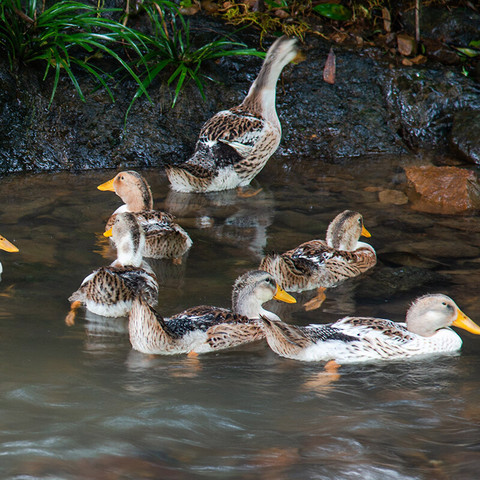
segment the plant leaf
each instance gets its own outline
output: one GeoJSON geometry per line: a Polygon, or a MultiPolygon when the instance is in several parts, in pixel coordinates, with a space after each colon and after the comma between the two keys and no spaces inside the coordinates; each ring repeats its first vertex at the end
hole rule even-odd
{"type": "Polygon", "coordinates": [[[325,4],[320,4],[313,7],[312,10],[321,15],[334,20],[339,20],[343,21],[351,19],[352,15],[351,11],[346,7],[342,5],[330,3],[323,3],[325,4]]]}

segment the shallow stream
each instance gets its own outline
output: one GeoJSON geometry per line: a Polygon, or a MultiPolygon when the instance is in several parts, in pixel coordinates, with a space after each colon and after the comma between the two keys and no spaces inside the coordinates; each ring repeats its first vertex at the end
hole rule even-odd
{"type": "MultiPolygon", "coordinates": [[[[4,269],[0,286],[0,478],[37,478],[98,479],[143,478],[166,479],[215,478],[230,479],[453,479],[458,480],[478,478],[480,451],[480,338],[461,331],[464,344],[461,354],[401,361],[342,366],[336,374],[325,372],[323,364],[302,363],[278,357],[263,343],[197,358],[148,356],[130,350],[125,319],[106,319],[81,311],[73,328],[63,322],[69,307],[67,298],[94,268],[110,263],[115,255],[101,234],[106,219],[121,202],[113,193],[97,191],[96,186],[114,176],[114,171],[98,171],[79,174],[48,174],[2,178],[0,185],[0,232],[20,248],[19,254],[0,253],[4,269]]],[[[267,306],[287,321],[299,324],[331,322],[347,314],[373,315],[401,321],[410,302],[420,294],[442,292],[450,295],[473,320],[480,323],[480,217],[435,215],[412,211],[410,204],[397,205],[379,202],[379,191],[401,189],[403,165],[422,161],[418,159],[380,157],[354,160],[340,167],[309,159],[271,160],[254,184],[263,190],[254,197],[240,198],[233,192],[205,195],[172,194],[163,172],[143,170],[154,194],[156,208],[172,212],[194,240],[193,248],[180,266],[158,260],[153,266],[161,282],[158,311],[167,316],[199,303],[229,307],[232,281],[246,270],[255,268],[264,252],[289,249],[308,239],[323,238],[330,219],[346,208],[361,211],[380,262],[368,275],[327,291],[327,299],[318,310],[306,312],[302,306],[312,294],[300,294],[296,305],[272,303],[267,306]]]]}

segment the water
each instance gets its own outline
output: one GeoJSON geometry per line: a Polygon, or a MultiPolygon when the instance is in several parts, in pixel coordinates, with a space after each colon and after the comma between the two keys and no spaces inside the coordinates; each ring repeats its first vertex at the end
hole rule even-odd
{"type": "MultiPolygon", "coordinates": [[[[74,328],[63,324],[69,305],[67,299],[91,270],[112,260],[114,254],[101,234],[105,220],[121,201],[112,193],[96,191],[96,186],[114,176],[114,171],[4,178],[0,184],[1,232],[21,249],[19,254],[0,253],[4,269],[0,292],[0,478],[95,478],[350,479],[374,480],[421,479],[478,479],[480,441],[480,338],[463,332],[464,346],[461,354],[411,360],[343,366],[336,373],[326,373],[323,364],[306,364],[277,357],[263,343],[199,358],[146,356],[130,350],[125,320],[108,320],[80,311],[74,328]]],[[[189,255],[181,267],[158,261],[154,266],[162,282],[158,309],[166,316],[193,305],[206,303],[229,307],[231,284],[238,275],[257,266],[263,251],[285,250],[314,237],[323,237],[329,221],[345,207],[362,212],[380,260],[370,275],[329,291],[321,309],[306,313],[301,306],[312,294],[298,295],[298,305],[273,303],[268,306],[288,321],[300,324],[328,322],[347,314],[375,315],[401,320],[410,301],[425,292],[443,292],[453,297],[470,318],[480,321],[479,282],[480,223],[477,216],[435,216],[413,211],[409,205],[380,204],[377,191],[401,188],[402,165],[420,160],[381,157],[335,166],[312,160],[271,161],[257,181],[263,189],[256,197],[240,199],[232,191],[203,196],[171,194],[164,175],[152,170],[142,172],[152,185],[156,206],[173,212],[195,241],[189,255]]]]}

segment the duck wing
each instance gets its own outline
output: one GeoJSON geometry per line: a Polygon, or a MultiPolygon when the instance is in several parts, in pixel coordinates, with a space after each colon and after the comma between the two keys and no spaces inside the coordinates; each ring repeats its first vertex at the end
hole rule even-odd
{"type": "Polygon", "coordinates": [[[199,330],[207,334],[206,343],[211,350],[218,350],[232,347],[264,338],[264,334],[258,322],[241,315],[235,314],[230,310],[218,307],[204,306],[198,306],[186,310],[170,318],[167,323],[171,330],[182,335],[199,330]]]}

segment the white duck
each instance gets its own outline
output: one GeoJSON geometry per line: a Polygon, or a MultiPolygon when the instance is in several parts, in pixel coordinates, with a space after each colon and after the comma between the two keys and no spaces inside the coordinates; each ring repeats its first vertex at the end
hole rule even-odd
{"type": "Polygon", "coordinates": [[[272,350],[281,356],[303,361],[323,361],[334,360],[341,363],[359,362],[380,359],[386,360],[407,358],[418,355],[453,352],[461,348],[462,339],[449,327],[453,325],[480,336],[480,327],[462,312],[450,297],[440,294],[420,296],[410,307],[406,316],[406,324],[385,319],[366,317],[345,317],[332,324],[300,326],[291,325],[262,316],[267,341],[272,350]]]}

